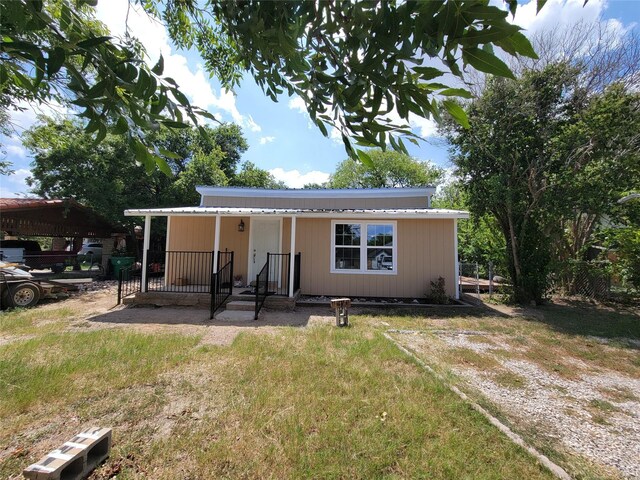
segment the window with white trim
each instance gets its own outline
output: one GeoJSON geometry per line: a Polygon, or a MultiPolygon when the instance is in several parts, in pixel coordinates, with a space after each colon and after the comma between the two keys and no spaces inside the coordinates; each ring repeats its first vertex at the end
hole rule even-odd
{"type": "Polygon", "coordinates": [[[391,274],[395,274],[397,265],[396,244],[396,222],[384,221],[350,221],[332,220],[331,271],[333,273],[391,274]]]}

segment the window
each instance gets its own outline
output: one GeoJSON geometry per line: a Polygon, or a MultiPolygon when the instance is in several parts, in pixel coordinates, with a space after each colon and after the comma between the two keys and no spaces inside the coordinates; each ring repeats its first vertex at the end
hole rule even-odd
{"type": "Polygon", "coordinates": [[[332,221],[332,234],[331,273],[359,273],[396,274],[396,222],[354,222],[332,221]]]}

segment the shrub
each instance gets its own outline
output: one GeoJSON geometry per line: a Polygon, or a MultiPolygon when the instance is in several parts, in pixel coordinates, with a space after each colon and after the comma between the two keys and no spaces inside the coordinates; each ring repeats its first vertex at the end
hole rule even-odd
{"type": "Polygon", "coordinates": [[[449,303],[449,298],[446,293],[445,284],[445,279],[441,276],[436,280],[430,282],[430,293],[426,297],[431,303],[444,305],[449,303]]]}

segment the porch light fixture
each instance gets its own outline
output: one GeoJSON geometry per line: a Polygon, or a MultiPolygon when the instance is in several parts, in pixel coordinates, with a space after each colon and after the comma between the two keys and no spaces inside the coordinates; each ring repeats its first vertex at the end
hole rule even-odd
{"type": "Polygon", "coordinates": [[[245,225],[242,219],[238,225],[238,231],[240,232],[244,232],[245,228],[245,225]]]}

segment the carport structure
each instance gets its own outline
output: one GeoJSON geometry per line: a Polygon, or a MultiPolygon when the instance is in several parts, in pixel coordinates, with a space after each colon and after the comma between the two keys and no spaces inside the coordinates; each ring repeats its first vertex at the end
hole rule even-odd
{"type": "Polygon", "coordinates": [[[83,238],[95,238],[108,239],[115,235],[127,233],[124,228],[115,226],[96,212],[72,199],[11,198],[0,198],[0,230],[9,236],[41,236],[54,238],[53,250],[64,250],[64,239],[73,239],[72,253],[81,249],[83,238]]]}

